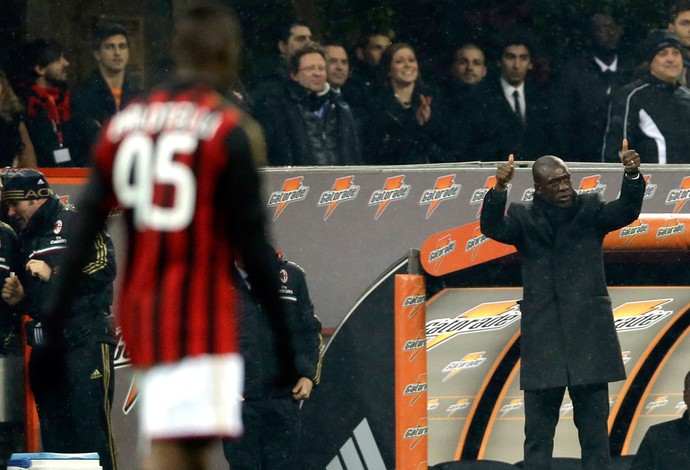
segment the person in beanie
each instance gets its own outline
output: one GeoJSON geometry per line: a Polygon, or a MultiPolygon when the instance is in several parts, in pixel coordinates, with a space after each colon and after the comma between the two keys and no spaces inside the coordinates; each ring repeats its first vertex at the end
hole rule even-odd
{"type": "Polygon", "coordinates": [[[114,390],[114,349],[116,342],[110,309],[116,268],[112,240],[102,229],[90,248],[90,258],[79,274],[79,289],[76,299],[59,323],[47,314],[48,301],[55,276],[63,262],[63,256],[71,241],[70,233],[77,213],[57,197],[43,174],[36,169],[22,169],[7,175],[2,193],[2,203],[6,206],[8,218],[19,232],[19,268],[15,276],[6,277],[2,291],[2,300],[26,313],[32,318],[26,325],[27,341],[31,349],[29,364],[29,382],[35,397],[39,418],[42,443],[45,451],[71,453],[98,452],[104,469],[112,470],[117,468],[110,413],[114,390]]]}
{"type": "Polygon", "coordinates": [[[603,151],[604,161],[611,162],[619,161],[619,142],[625,138],[643,155],[646,163],[674,164],[690,162],[690,135],[687,131],[687,124],[690,120],[690,90],[679,85],[679,79],[683,71],[683,46],[675,34],[665,30],[652,31],[647,39],[645,49],[649,64],[649,69],[645,76],[621,88],[614,93],[609,113],[605,143],[603,151]]]}

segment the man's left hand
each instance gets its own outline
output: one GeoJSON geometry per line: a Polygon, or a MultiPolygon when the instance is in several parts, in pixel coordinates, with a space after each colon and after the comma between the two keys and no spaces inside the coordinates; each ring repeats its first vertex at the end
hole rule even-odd
{"type": "Polygon", "coordinates": [[[628,143],[627,139],[623,139],[622,147],[621,152],[621,160],[624,166],[625,172],[629,175],[634,177],[639,171],[640,161],[640,155],[636,151],[632,149],[628,149],[628,143]]]}
{"type": "Polygon", "coordinates": [[[40,280],[47,281],[51,278],[52,271],[51,267],[45,262],[46,261],[33,259],[28,261],[26,265],[26,270],[30,272],[32,276],[38,277],[40,280]]]}
{"type": "Polygon", "coordinates": [[[309,398],[313,387],[313,382],[309,378],[303,377],[298,380],[296,386],[292,390],[292,395],[295,400],[305,400],[309,398]]]}

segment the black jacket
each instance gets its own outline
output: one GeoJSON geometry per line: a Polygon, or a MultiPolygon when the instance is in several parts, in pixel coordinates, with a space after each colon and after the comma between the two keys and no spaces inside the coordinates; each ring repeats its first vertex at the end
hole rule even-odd
{"type": "Polygon", "coordinates": [[[455,161],[455,157],[451,155],[446,147],[446,124],[444,102],[438,91],[434,89],[417,85],[412,93],[410,108],[405,108],[399,103],[390,87],[379,88],[371,101],[369,111],[369,122],[365,129],[366,138],[365,159],[368,164],[380,165],[419,164],[455,161]],[[421,103],[421,95],[432,98],[431,107],[431,119],[421,127],[416,118],[416,111],[421,103]]]}
{"type": "Polygon", "coordinates": [[[106,123],[119,109],[123,109],[141,90],[133,85],[127,73],[123,83],[120,107],[118,107],[108,85],[105,81],[100,71],[96,68],[88,79],[72,90],[70,108],[73,124],[76,134],[74,141],[74,152],[86,163],[90,162],[90,149],[100,130],[106,123]]]}
{"type": "Polygon", "coordinates": [[[593,55],[589,54],[571,60],[564,65],[554,89],[555,94],[553,107],[556,130],[559,136],[559,154],[565,161],[603,161],[602,152],[610,101],[615,91],[631,81],[633,65],[622,58],[618,58],[617,71],[604,73],[594,59],[593,55]]]}
{"type": "Polygon", "coordinates": [[[511,204],[504,216],[507,192],[490,190],[485,197],[481,217],[481,231],[486,236],[503,243],[515,245],[522,261],[523,299],[520,303],[521,314],[521,388],[527,390],[618,381],[626,378],[604,271],[602,246],[605,235],[636,220],[641,210],[645,184],[641,175],[636,181],[624,178],[619,199],[607,203],[603,201],[600,194],[575,195],[571,216],[555,234],[546,215],[548,208],[547,203],[536,196],[534,201],[511,204]]]}
{"type": "Polygon", "coordinates": [[[354,119],[347,103],[336,93],[331,90],[321,98],[295,82],[290,82],[284,95],[267,100],[264,104],[258,103],[257,118],[264,128],[268,152],[269,164],[273,166],[358,165],[362,163],[360,144],[354,119]]]}
{"type": "Polygon", "coordinates": [[[308,378],[316,385],[320,381],[322,353],[321,328],[320,322],[314,314],[314,309],[309,294],[304,272],[299,266],[291,262],[280,260],[279,265],[280,295],[287,318],[287,323],[295,354],[295,364],[296,376],[288,378],[285,383],[276,354],[276,342],[265,311],[251,294],[247,283],[242,278],[239,272],[235,270],[236,282],[242,302],[243,312],[240,330],[240,344],[245,363],[245,390],[244,395],[246,399],[287,398],[291,397],[291,390],[302,376],[308,378]]]}
{"type": "MultiPolygon", "coordinates": [[[[10,352],[18,354],[21,352],[20,312],[15,308],[11,307],[0,299],[0,354],[4,354],[10,352]]],[[[19,248],[17,235],[9,225],[0,221],[0,282],[4,283],[5,279],[12,273],[18,273],[20,268],[19,262],[19,248]]]]}
{"type": "Polygon", "coordinates": [[[483,80],[474,96],[470,108],[469,152],[473,160],[490,161],[504,161],[512,153],[517,161],[534,160],[545,154],[557,154],[558,146],[554,136],[550,105],[550,95],[531,82],[526,82],[524,91],[526,107],[525,114],[526,125],[523,126],[506,99],[499,78],[483,80]]]}
{"type": "Polygon", "coordinates": [[[627,138],[629,142],[629,147],[638,151],[642,159],[642,163],[658,163],[665,158],[665,163],[690,163],[690,138],[688,134],[688,123],[690,123],[690,90],[664,82],[649,74],[643,78],[635,81],[618,90],[614,95],[611,105],[607,128],[605,147],[603,153],[606,162],[620,162],[620,152],[622,139],[627,138]]]}
{"type": "MultiPolygon", "coordinates": [[[[76,212],[53,195],[33,215],[25,228],[18,233],[20,246],[20,262],[23,267],[31,259],[41,260],[50,266],[53,274],[48,281],[44,281],[22,269],[18,274],[26,294],[25,308],[32,319],[41,322],[49,321],[47,310],[52,288],[63,261],[63,256],[69,244],[74,242],[69,235],[75,224],[76,212]]],[[[89,262],[83,267],[79,278],[72,281],[78,283],[79,289],[71,308],[66,317],[65,338],[69,344],[80,343],[86,339],[116,344],[110,311],[113,297],[113,283],[116,273],[114,250],[112,241],[105,231],[101,231],[95,240],[89,262]]]]}
{"type": "Polygon", "coordinates": [[[630,469],[635,470],[676,470],[690,467],[690,419],[687,409],[681,418],[651,426],[647,431],[638,449],[636,456],[630,469]]]}

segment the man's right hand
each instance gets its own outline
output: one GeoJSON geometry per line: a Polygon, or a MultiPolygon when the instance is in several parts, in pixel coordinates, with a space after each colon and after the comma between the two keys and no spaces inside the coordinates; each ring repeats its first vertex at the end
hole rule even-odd
{"type": "Polygon", "coordinates": [[[3,286],[1,295],[3,300],[10,306],[14,306],[18,304],[23,300],[25,295],[23,287],[17,276],[12,276],[5,278],[4,286],[3,286]]]}
{"type": "Polygon", "coordinates": [[[508,161],[500,164],[499,165],[496,172],[496,183],[494,189],[498,191],[505,191],[509,183],[512,179],[514,174],[514,154],[509,154],[508,161]]]}

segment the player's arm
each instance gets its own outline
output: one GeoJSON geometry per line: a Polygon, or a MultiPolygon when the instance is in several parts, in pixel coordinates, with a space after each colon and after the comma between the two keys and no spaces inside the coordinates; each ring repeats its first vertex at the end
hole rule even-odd
{"type": "Polygon", "coordinates": [[[92,256],[97,236],[102,230],[108,215],[108,211],[101,203],[104,199],[104,188],[96,170],[94,170],[78,204],[79,211],[73,219],[73,223],[67,235],[70,240],[79,240],[79,243],[72,243],[65,252],[61,267],[55,277],[55,281],[49,297],[48,304],[49,316],[56,318],[69,311],[69,307],[80,286],[74,279],[80,278],[82,270],[92,256]]]}

